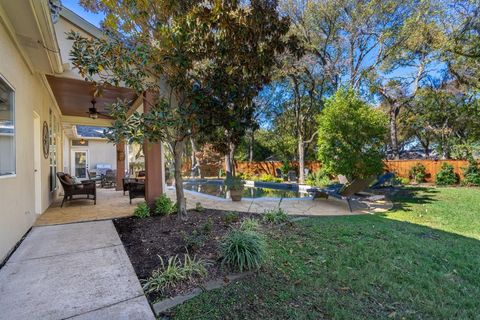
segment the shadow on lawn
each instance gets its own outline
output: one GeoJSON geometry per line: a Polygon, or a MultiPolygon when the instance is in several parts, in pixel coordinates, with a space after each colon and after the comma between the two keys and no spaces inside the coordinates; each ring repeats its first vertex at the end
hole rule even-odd
{"type": "Polygon", "coordinates": [[[392,211],[402,210],[405,211],[412,211],[412,205],[421,204],[429,204],[439,200],[435,196],[439,191],[434,188],[426,187],[402,187],[397,193],[391,196],[391,199],[394,205],[392,211]]]}

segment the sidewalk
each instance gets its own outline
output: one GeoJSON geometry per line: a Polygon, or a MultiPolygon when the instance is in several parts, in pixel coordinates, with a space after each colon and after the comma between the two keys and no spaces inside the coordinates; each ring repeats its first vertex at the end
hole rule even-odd
{"type": "Polygon", "coordinates": [[[34,227],[0,272],[0,319],[155,319],[127,255],[111,220],[50,226],[34,227]]]}

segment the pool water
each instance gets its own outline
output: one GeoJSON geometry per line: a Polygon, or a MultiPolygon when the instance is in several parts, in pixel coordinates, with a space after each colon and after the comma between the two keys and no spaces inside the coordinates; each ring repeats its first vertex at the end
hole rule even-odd
{"type": "MultiPolygon", "coordinates": [[[[278,189],[257,187],[245,186],[243,192],[242,197],[247,198],[302,198],[310,196],[306,193],[304,193],[293,190],[278,189]]],[[[217,183],[192,183],[186,182],[183,189],[200,193],[223,198],[228,198],[227,193],[227,189],[225,185],[217,183]]]]}

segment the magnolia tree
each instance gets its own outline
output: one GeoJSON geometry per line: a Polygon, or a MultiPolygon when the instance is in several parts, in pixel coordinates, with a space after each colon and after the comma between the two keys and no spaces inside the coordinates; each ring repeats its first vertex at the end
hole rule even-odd
{"type": "Polygon", "coordinates": [[[140,93],[149,92],[147,112],[129,114],[127,102],[119,102],[113,105],[111,114],[114,119],[114,125],[109,135],[111,140],[144,141],[156,142],[165,141],[169,143],[174,156],[176,193],[179,219],[187,219],[181,172],[182,156],[187,140],[199,132],[221,127],[229,128],[230,122],[235,121],[235,110],[243,108],[269,78],[269,71],[274,62],[273,57],[285,47],[284,36],[288,30],[288,20],[277,15],[275,0],[253,0],[247,4],[236,0],[224,1],[205,0],[183,1],[153,0],[134,1],[82,0],[83,6],[95,12],[102,12],[105,16],[103,23],[107,37],[100,39],[86,38],[72,31],[68,36],[74,42],[70,60],[84,78],[100,85],[122,85],[133,89],[140,93]]]}
{"type": "Polygon", "coordinates": [[[387,120],[383,112],[373,108],[357,97],[353,90],[340,89],[330,98],[326,101],[324,110],[318,117],[318,157],[328,172],[345,175],[350,179],[365,178],[378,174],[382,171],[384,154],[383,149],[385,136],[387,132],[387,120]]]}

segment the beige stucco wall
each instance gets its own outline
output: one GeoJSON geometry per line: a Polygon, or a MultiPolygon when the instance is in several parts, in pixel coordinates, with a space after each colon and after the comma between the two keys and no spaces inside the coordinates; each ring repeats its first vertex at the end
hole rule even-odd
{"type": "Polygon", "coordinates": [[[95,170],[98,163],[104,164],[106,163],[111,165],[112,169],[116,169],[116,147],[112,143],[108,143],[106,140],[94,139],[89,139],[88,142],[88,146],[80,146],[82,147],[72,146],[70,147],[70,151],[68,156],[69,160],[64,162],[68,164],[69,170],[68,170],[72,175],[73,171],[71,165],[71,150],[88,150],[89,156],[88,165],[90,170],[95,170]]]}
{"type": "MultiPolygon", "coordinates": [[[[0,23],[0,73],[13,87],[15,91],[16,158],[16,176],[0,177],[0,263],[7,254],[33,224],[37,216],[35,212],[34,173],[34,157],[33,153],[34,147],[33,114],[34,110],[41,118],[41,123],[48,121],[49,109],[59,118],[54,102],[39,74],[33,74],[21,56],[20,52],[12,40],[11,35],[2,23],[0,23]]],[[[49,193],[49,161],[41,155],[41,206],[42,212],[49,206],[56,193],[49,193]]],[[[62,164],[62,140],[61,135],[57,139],[58,151],[57,164],[62,164]]]]}

